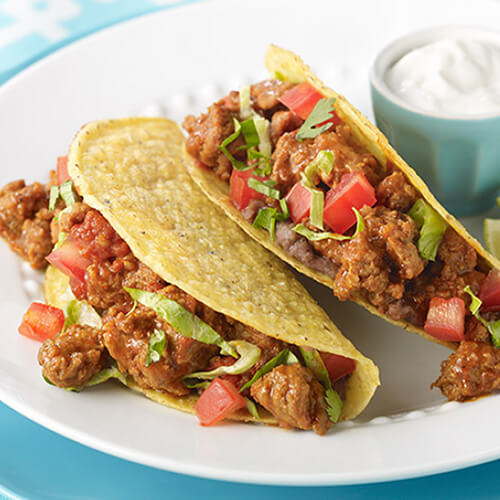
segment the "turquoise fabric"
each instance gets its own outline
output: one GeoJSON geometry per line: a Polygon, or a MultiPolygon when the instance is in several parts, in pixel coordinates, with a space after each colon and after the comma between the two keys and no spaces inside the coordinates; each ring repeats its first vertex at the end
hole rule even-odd
{"type": "MultiPolygon", "coordinates": [[[[28,420],[0,403],[0,497],[33,500],[91,498],[95,500],[123,500],[140,498],[246,500],[291,500],[297,498],[322,499],[419,499],[423,498],[496,499],[500,497],[497,479],[500,475],[500,461],[455,472],[418,479],[371,485],[309,488],[274,487],[245,485],[194,478],[145,467],[106,455],[59,436],[28,420]]],[[[162,8],[191,3],[196,0],[175,1],[171,0],[0,0],[0,84],[28,65],[56,49],[87,34],[126,19],[162,8]]]]}

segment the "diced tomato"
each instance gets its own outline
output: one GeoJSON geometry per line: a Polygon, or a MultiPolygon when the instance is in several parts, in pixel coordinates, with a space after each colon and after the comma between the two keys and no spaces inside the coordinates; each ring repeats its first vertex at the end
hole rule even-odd
{"type": "Polygon", "coordinates": [[[68,162],[68,157],[66,156],[62,156],[57,158],[57,179],[58,185],[60,185],[66,181],[71,179],[71,177],[69,176],[67,164],[68,162]]]}
{"type": "Polygon", "coordinates": [[[342,234],[350,228],[356,221],[356,216],[352,207],[359,209],[366,205],[373,206],[377,202],[374,188],[368,181],[363,173],[359,173],[344,174],[336,187],[329,190],[326,195],[323,216],[324,222],[335,232],[342,234]]]}
{"type": "MultiPolygon", "coordinates": [[[[305,120],[309,115],[319,100],[324,97],[322,94],[307,82],[304,82],[297,85],[280,97],[279,101],[300,117],[305,120]]],[[[335,125],[335,126],[342,122],[335,112],[333,112],[332,118],[324,123],[331,122],[335,125]]]]}
{"type": "Polygon", "coordinates": [[[79,287],[85,284],[85,271],[91,262],[85,257],[81,255],[80,247],[71,239],[69,237],[62,245],[51,253],[46,258],[51,264],[60,270],[70,278],[72,286],[79,287]]]}
{"type": "Polygon", "coordinates": [[[461,298],[455,297],[448,299],[437,297],[431,299],[424,328],[425,332],[434,337],[447,341],[460,341],[464,339],[465,307],[465,303],[461,298]]]}
{"type": "Polygon", "coordinates": [[[486,312],[495,311],[500,311],[500,270],[492,269],[483,283],[480,290],[479,297],[482,302],[482,311],[486,312]]]}
{"type": "Polygon", "coordinates": [[[233,384],[220,378],[215,378],[202,394],[194,406],[195,411],[200,421],[201,425],[206,426],[212,425],[224,419],[239,409],[246,407],[246,399],[241,395],[233,384]]]}
{"type": "Polygon", "coordinates": [[[350,358],[330,353],[320,352],[321,357],[329,374],[330,379],[332,383],[337,381],[347,375],[351,373],[356,369],[356,365],[354,360],[350,358]]]}
{"type": "Polygon", "coordinates": [[[311,202],[311,192],[304,187],[301,182],[297,182],[292,188],[286,196],[286,200],[291,219],[295,223],[299,222],[309,215],[311,202]]]}
{"type": "Polygon", "coordinates": [[[18,329],[19,333],[29,338],[42,342],[57,335],[62,329],[65,321],[65,317],[64,313],[61,309],[47,305],[42,303],[34,302],[30,306],[24,316],[21,324],[18,329]]]}
{"type": "Polygon", "coordinates": [[[253,175],[254,169],[241,172],[233,167],[233,169],[230,180],[230,192],[233,203],[240,211],[247,207],[251,200],[256,199],[261,199],[264,195],[260,193],[248,186],[248,179],[252,177],[261,181],[267,178],[253,175]]]}

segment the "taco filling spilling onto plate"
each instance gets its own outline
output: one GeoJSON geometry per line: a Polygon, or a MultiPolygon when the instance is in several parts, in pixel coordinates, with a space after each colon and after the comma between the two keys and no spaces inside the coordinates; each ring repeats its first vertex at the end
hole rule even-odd
{"type": "Polygon", "coordinates": [[[341,300],[360,298],[385,317],[423,329],[430,336],[448,343],[455,343],[456,352],[442,363],[441,375],[434,384],[451,400],[466,400],[500,388],[500,284],[500,273],[486,266],[472,246],[445,222],[408,180],[404,173],[391,163],[383,167],[373,155],[360,145],[350,126],[338,117],[334,98],[326,98],[307,81],[297,84],[283,81],[278,73],[276,79],[266,80],[230,93],[209,107],[207,112],[197,117],[188,115],[183,125],[188,134],[186,150],[195,159],[199,169],[213,171],[219,179],[229,184],[231,202],[253,226],[268,232],[267,239],[274,242],[291,257],[307,268],[329,278],[336,296],[341,300]]]}
{"type": "Polygon", "coordinates": [[[48,185],[15,181],[0,190],[0,236],[35,269],[46,269],[45,295],[49,304],[34,302],[24,316],[19,333],[43,343],[37,356],[47,383],[74,391],[114,378],[169,406],[197,414],[202,425],[211,425],[226,418],[279,424],[287,428],[310,429],[321,435],[341,418],[352,418],[367,404],[378,383],[377,369],[336,332],[334,325],[280,262],[243,234],[226,229],[229,222],[196,188],[176,158],[181,156],[183,136],[171,121],[156,119],[134,119],[93,123],[81,130],[72,146],[74,166],[68,173],[68,157],[61,157],[48,185]],[[273,307],[277,308],[276,324],[282,325],[275,338],[235,319],[239,299],[248,308],[246,318],[265,329],[273,322],[273,307]],[[313,348],[306,341],[324,329],[325,349],[349,354],[352,358],[313,348]],[[226,252],[231,245],[237,253],[248,251],[240,266],[251,265],[235,275],[230,266],[240,261],[226,252]],[[279,296],[273,300],[273,283],[265,290],[266,272],[279,273],[279,296]],[[104,192],[103,208],[98,210],[95,194],[90,194],[92,182],[104,192]],[[132,165],[141,164],[141,174],[134,166],[119,187],[114,179],[126,173],[129,158],[132,165]],[[198,234],[186,237],[190,224],[201,215],[198,234]],[[299,310],[299,336],[291,335],[294,311],[299,310]],[[215,225],[211,233],[217,245],[207,240],[206,214],[215,225]],[[256,293],[244,276],[258,271],[256,293]],[[220,301],[221,313],[204,304],[205,300],[220,301]],[[180,285],[207,299],[202,301],[175,285],[180,285]],[[215,272],[219,251],[224,254],[219,273],[215,272]],[[251,299],[261,293],[267,299],[261,305],[251,299]],[[118,208],[119,202],[130,203],[131,209],[118,208]],[[122,160],[112,161],[114,147],[122,160]],[[286,310],[296,300],[303,306],[286,310]],[[138,222],[120,226],[129,217],[138,222]],[[139,206],[149,217],[135,214],[139,206]],[[106,174],[96,181],[100,167],[106,174]],[[200,290],[209,282],[207,296],[200,290]],[[141,238],[129,236],[136,229],[141,238]],[[90,164],[81,167],[80,157],[90,164]],[[225,282],[224,272],[234,281],[225,282]],[[181,223],[172,223],[178,213],[181,223]],[[103,187],[108,180],[113,187],[103,187]],[[222,241],[233,243],[226,248],[222,241]],[[147,199],[149,205],[138,205],[147,199]]]}

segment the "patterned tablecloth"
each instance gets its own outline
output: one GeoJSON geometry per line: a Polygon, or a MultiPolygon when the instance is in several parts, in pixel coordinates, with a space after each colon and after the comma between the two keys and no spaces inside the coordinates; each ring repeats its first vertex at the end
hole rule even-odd
{"type": "MultiPolygon", "coordinates": [[[[29,421],[0,403],[0,497],[30,499],[68,498],[117,499],[155,498],[190,499],[201,498],[274,500],[300,498],[328,499],[339,498],[346,499],[375,498],[392,499],[448,498],[461,499],[500,499],[498,480],[500,476],[500,461],[455,472],[418,479],[372,485],[311,488],[272,487],[243,485],[199,479],[161,471],[138,465],[103,454],[59,436],[29,421]]],[[[163,8],[190,3],[195,0],[0,0],[0,84],[30,64],[56,49],[90,33],[129,18],[163,8]]]]}

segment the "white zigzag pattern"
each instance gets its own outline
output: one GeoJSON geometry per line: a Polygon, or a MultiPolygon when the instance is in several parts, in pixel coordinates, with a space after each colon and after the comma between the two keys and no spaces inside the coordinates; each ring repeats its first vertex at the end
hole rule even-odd
{"type": "Polygon", "coordinates": [[[35,8],[35,2],[30,0],[4,0],[0,5],[0,13],[5,14],[9,17],[14,18],[16,21],[0,31],[0,48],[33,34],[37,34],[47,39],[53,43],[69,35],[68,30],[62,26],[61,22],[77,17],[81,11],[81,7],[74,0],[47,0],[45,9],[35,8]]]}

